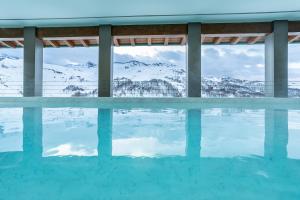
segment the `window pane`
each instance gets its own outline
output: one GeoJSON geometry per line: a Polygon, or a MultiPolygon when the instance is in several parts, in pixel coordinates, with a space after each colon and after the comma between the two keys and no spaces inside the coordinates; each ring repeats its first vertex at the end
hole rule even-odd
{"type": "Polygon", "coordinates": [[[205,97],[264,97],[264,77],[265,73],[264,58],[264,45],[203,45],[202,54],[202,96],[205,97]]]}
{"type": "Polygon", "coordinates": [[[300,44],[289,44],[289,49],[288,61],[289,59],[288,66],[288,71],[289,89],[289,97],[300,97],[300,60],[299,56],[300,48],[300,44]]]}
{"type": "Polygon", "coordinates": [[[113,83],[113,96],[118,97],[181,97],[185,96],[186,80],[186,48],[183,46],[150,46],[152,47],[144,46],[131,47],[114,47],[113,83]]]}
{"type": "Polygon", "coordinates": [[[12,49],[10,48],[0,48],[0,97],[19,97],[23,96],[23,48],[12,49]]]}
{"type": "Polygon", "coordinates": [[[43,70],[44,74],[43,81],[43,96],[50,97],[60,97],[83,96],[98,96],[98,47],[77,47],[71,48],[63,47],[61,48],[44,48],[44,59],[43,70]]]}

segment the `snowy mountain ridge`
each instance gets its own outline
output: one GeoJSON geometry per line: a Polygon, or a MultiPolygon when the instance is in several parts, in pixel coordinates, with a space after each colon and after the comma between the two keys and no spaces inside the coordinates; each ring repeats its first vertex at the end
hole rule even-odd
{"type": "MultiPolygon", "coordinates": [[[[157,62],[158,63],[148,63],[134,60],[124,62],[114,61],[113,76],[113,93],[115,97],[130,96],[142,96],[146,97],[155,96],[166,96],[181,97],[185,96],[186,76],[186,71],[184,66],[179,66],[174,64],[157,62]]],[[[44,64],[43,74],[44,86],[44,96],[60,96],[64,97],[73,96],[97,96],[98,76],[98,72],[97,65],[91,61],[86,63],[76,63],[64,65],[48,64],[44,64]]],[[[222,77],[207,76],[202,78],[202,89],[204,97],[264,97],[264,81],[256,81],[242,80],[224,76],[222,77]]],[[[23,67],[23,59],[3,54],[0,57],[0,96],[22,96],[23,67]]],[[[290,96],[300,96],[300,88],[289,88],[290,96]]]]}

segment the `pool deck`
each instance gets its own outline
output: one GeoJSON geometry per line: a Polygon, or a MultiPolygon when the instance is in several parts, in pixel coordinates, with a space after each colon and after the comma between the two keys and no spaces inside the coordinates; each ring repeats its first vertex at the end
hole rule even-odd
{"type": "Polygon", "coordinates": [[[195,109],[204,107],[205,108],[213,107],[228,108],[230,107],[253,108],[287,109],[300,109],[300,98],[119,98],[103,97],[99,98],[95,97],[0,97],[0,107],[86,107],[115,108],[145,108],[149,107],[154,108],[168,108],[195,109]]]}

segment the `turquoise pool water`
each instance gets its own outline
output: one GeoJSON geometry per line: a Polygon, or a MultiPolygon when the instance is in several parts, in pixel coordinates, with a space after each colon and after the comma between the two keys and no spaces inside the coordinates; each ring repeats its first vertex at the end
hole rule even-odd
{"type": "Polygon", "coordinates": [[[28,200],[53,199],[57,200],[130,199],[186,199],[190,200],[199,199],[300,199],[300,105],[297,101],[287,102],[268,100],[250,103],[233,100],[226,103],[184,102],[168,104],[157,101],[155,105],[139,101],[132,104],[125,102],[99,103],[76,102],[61,103],[53,102],[47,104],[33,101],[25,103],[15,102],[17,108],[10,103],[0,102],[0,200],[28,200]]]}

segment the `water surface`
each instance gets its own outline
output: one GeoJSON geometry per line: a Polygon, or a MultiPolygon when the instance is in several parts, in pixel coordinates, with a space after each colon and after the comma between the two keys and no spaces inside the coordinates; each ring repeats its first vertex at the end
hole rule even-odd
{"type": "Polygon", "coordinates": [[[197,109],[155,108],[84,108],[76,107],[44,108],[38,107],[0,108],[0,200],[27,200],[54,199],[58,200],[95,199],[252,199],[300,199],[300,110],[257,108],[246,108],[235,106],[231,108],[220,108],[214,107],[197,109]]]}

